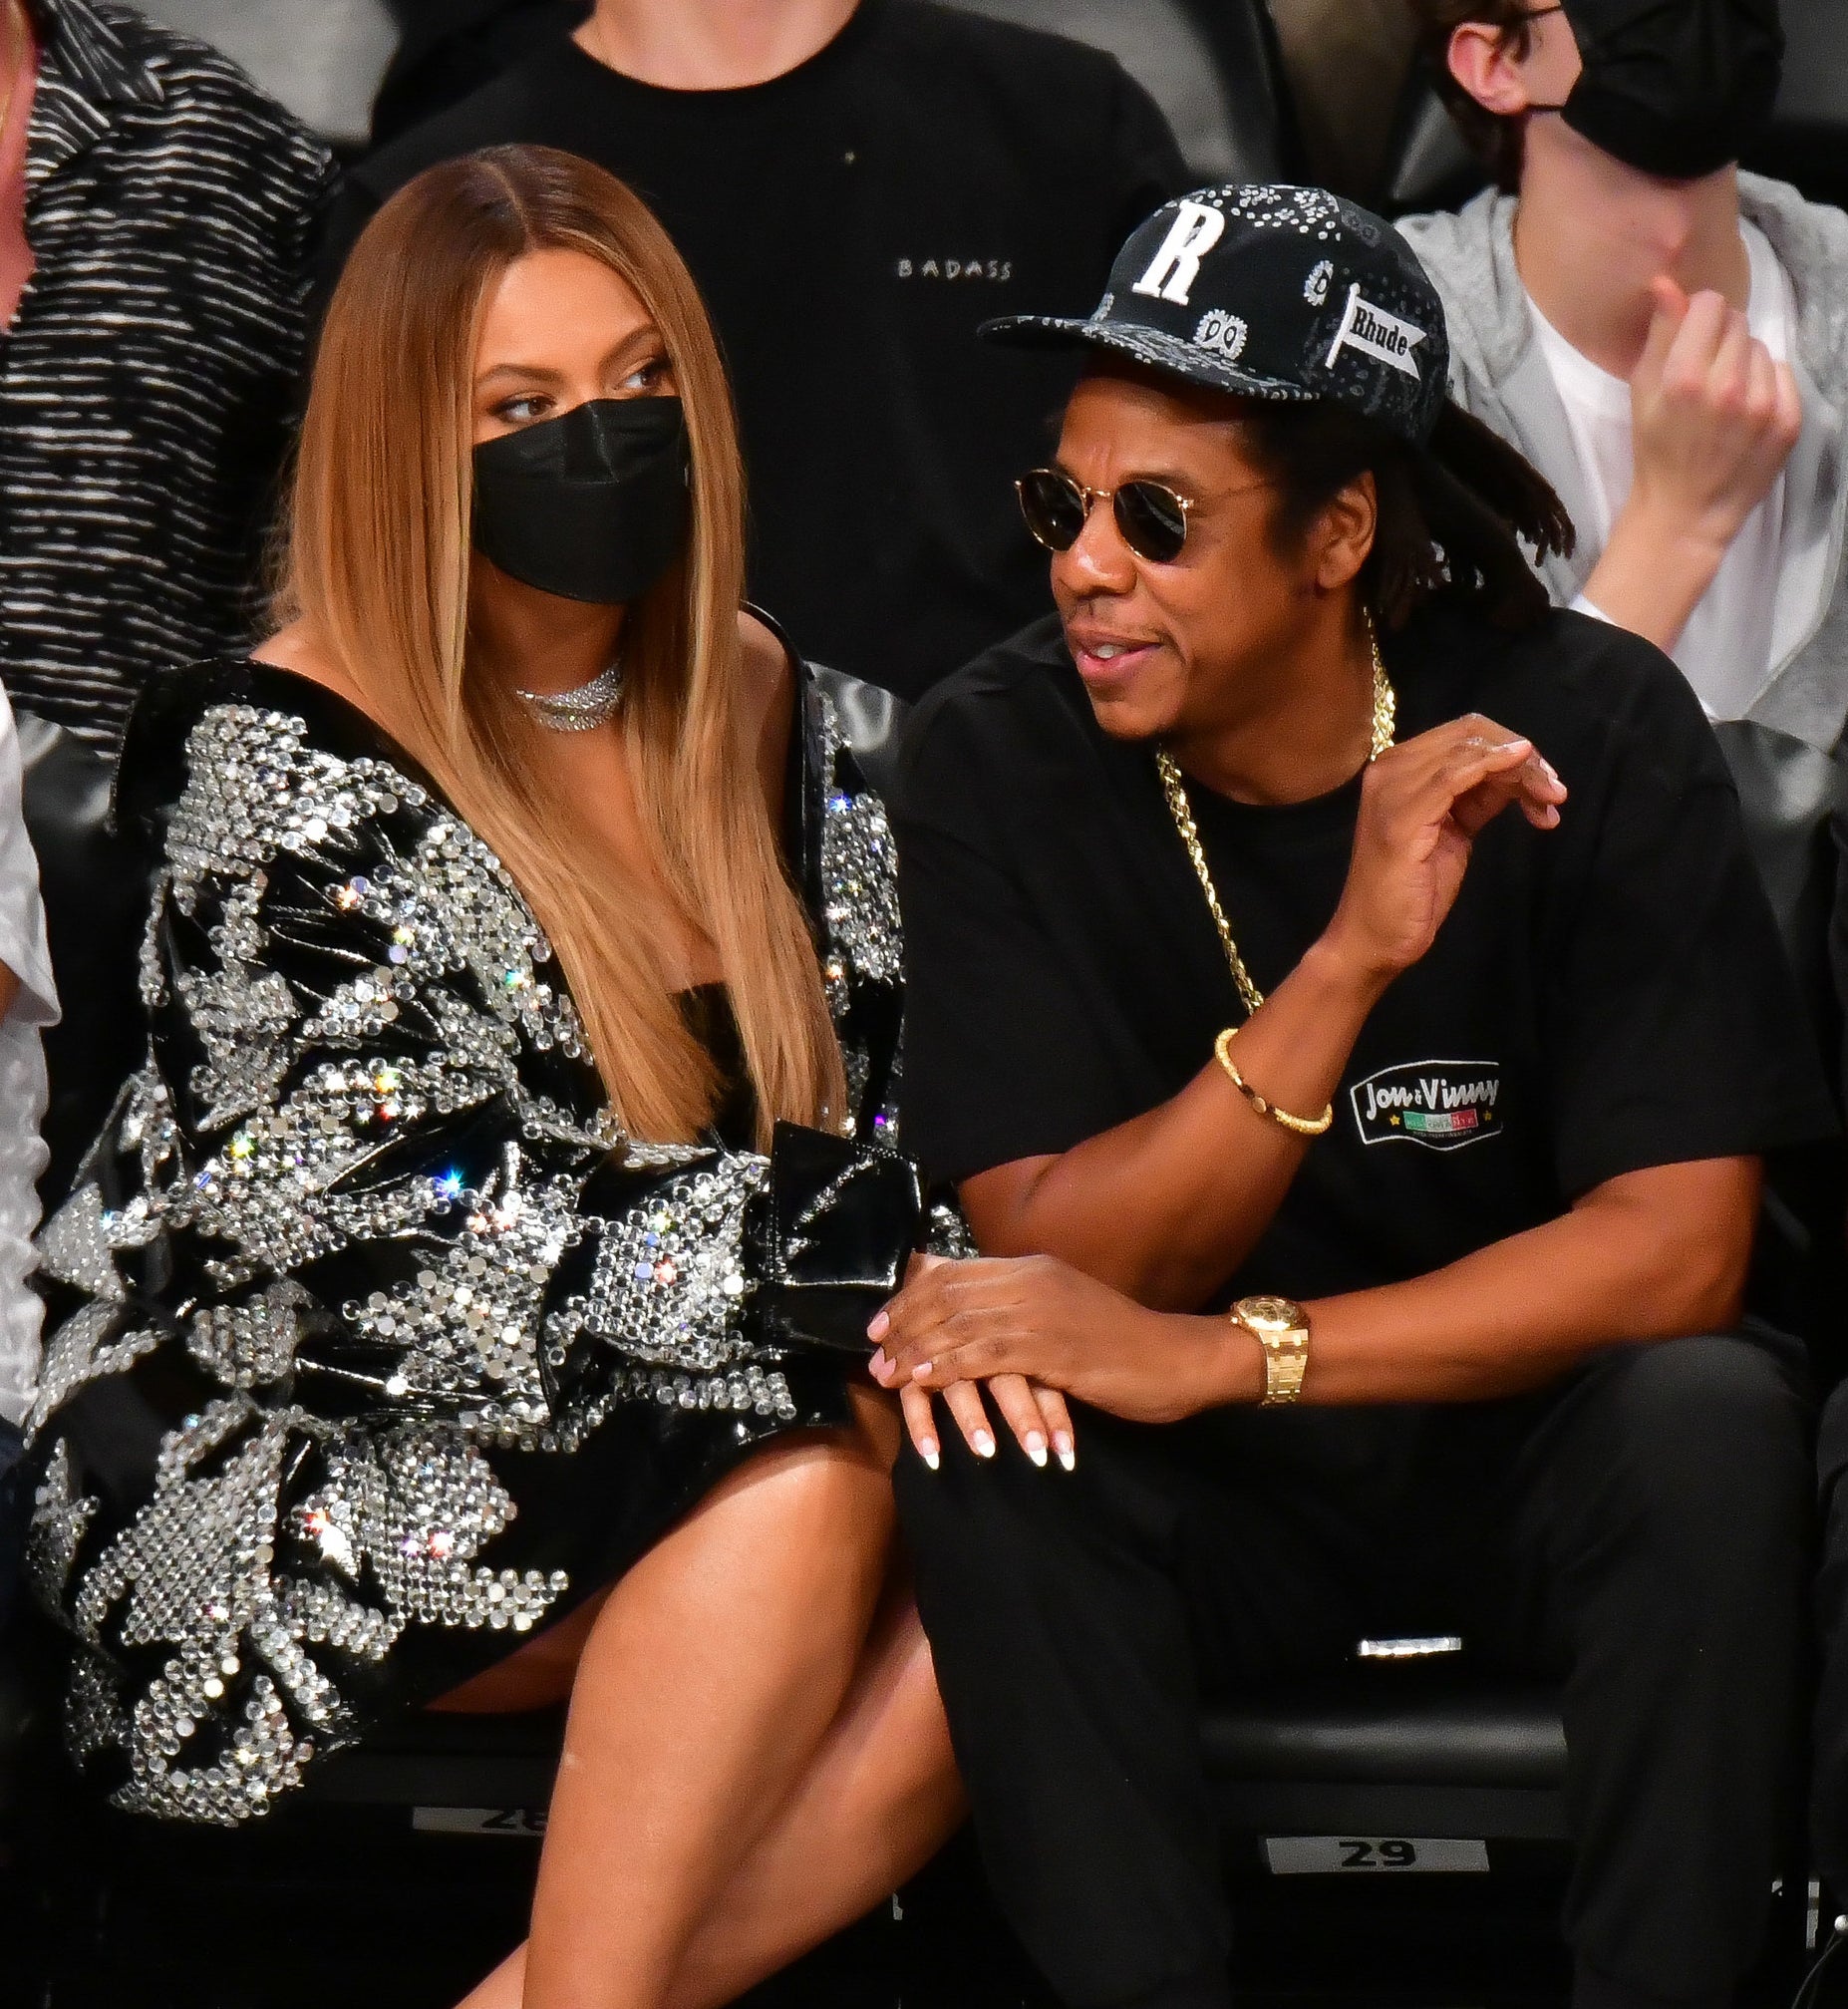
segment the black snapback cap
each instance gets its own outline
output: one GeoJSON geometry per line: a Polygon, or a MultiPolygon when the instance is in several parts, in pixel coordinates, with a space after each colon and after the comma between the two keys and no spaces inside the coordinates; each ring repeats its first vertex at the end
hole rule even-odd
{"type": "Polygon", "coordinates": [[[1087,319],[1018,315],[983,323],[982,336],[1022,347],[1095,347],[1196,385],[1256,399],[1298,403],[1331,402],[1377,421],[1413,445],[1426,444],[1447,395],[1449,353],[1441,300],[1406,240],[1383,218],[1324,189],[1279,184],[1225,184],[1206,187],[1163,205],[1130,236],[1112,265],[1108,290],[1087,319]]]}

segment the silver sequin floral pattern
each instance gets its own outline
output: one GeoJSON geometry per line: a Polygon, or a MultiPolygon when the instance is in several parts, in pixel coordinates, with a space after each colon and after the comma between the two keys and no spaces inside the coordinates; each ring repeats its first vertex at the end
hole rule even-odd
{"type": "MultiPolygon", "coordinates": [[[[243,700],[202,704],[183,733],[183,787],[169,808],[141,969],[151,1049],[77,1189],[41,1233],[41,1270],[62,1298],[29,1428],[40,1465],[28,1564],[37,1592],[75,1637],[66,1731],[75,1757],[107,1771],[117,1807],[215,1825],[247,1821],[297,1785],[313,1758],[364,1734],[367,1695],[412,1626],[514,1643],[594,1585],[524,1559],[517,1489],[501,1459],[574,1455],[617,1412],[705,1419],[733,1445],[801,1419],[788,1358],[756,1337],[748,1214],[767,1169],[755,1153],[627,1140],[602,1104],[577,1015],[545,936],[496,857],[427,785],[378,750],[360,753],[291,710],[243,700]],[[107,1507],[62,1422],[100,1379],[145,1374],[201,1391],[167,1420],[139,1506],[107,1507]]],[[[850,1076],[892,1078],[854,1043],[852,1005],[865,986],[895,983],[900,957],[891,837],[877,800],[843,783],[839,724],[823,713],[818,933],[850,1076]]]]}

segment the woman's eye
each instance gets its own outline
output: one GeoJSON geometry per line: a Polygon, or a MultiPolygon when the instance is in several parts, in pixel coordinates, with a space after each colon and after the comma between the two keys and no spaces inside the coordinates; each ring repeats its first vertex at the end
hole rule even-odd
{"type": "Polygon", "coordinates": [[[653,358],[639,366],[624,379],[621,386],[623,390],[644,393],[651,393],[658,390],[667,373],[667,365],[664,358],[653,358]]]}
{"type": "Polygon", "coordinates": [[[538,394],[527,394],[504,400],[493,408],[493,416],[505,423],[513,425],[527,425],[541,417],[549,402],[546,398],[538,394]]]}

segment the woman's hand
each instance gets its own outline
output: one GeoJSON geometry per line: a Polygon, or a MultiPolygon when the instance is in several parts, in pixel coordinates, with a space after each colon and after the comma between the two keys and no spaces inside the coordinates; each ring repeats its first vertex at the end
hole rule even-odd
{"type": "MultiPolygon", "coordinates": [[[[1054,1257],[916,1263],[901,1291],[872,1322],[868,1333],[878,1344],[871,1371],[882,1386],[904,1392],[943,1390],[955,1413],[975,1396],[973,1388],[956,1395],[956,1385],[1018,1377],[1048,1393],[1066,1394],[1128,1420],[1168,1423],[1224,1402],[1255,1398],[1262,1383],[1261,1355],[1254,1339],[1242,1346],[1227,1321],[1153,1312],[1054,1257]]],[[[917,1413],[914,1393],[906,1414],[917,1413]]]]}
{"type": "Polygon", "coordinates": [[[1512,803],[1536,829],[1555,829],[1567,788],[1531,743],[1478,714],[1470,714],[1388,749],[1366,772],[1350,867],[1342,899],[1322,943],[1380,989],[1426,953],[1458,893],[1476,834],[1512,803]]]}
{"type": "MultiPolygon", "coordinates": [[[[1018,1375],[1001,1375],[987,1382],[987,1393],[1035,1466],[1046,1467],[1050,1448],[1068,1472],[1076,1467],[1076,1437],[1064,1396],[1018,1375]]],[[[965,1440],[980,1458],[993,1458],[997,1447],[983,1398],[982,1383],[958,1381],[936,1389],[965,1440]]],[[[906,1429],[918,1453],[932,1471],[939,1469],[941,1453],[931,1389],[913,1382],[898,1389],[906,1429]]]]}

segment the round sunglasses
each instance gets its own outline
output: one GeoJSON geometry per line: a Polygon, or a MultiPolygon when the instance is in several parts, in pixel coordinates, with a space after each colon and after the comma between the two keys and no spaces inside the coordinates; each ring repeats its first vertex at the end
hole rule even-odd
{"type": "Polygon", "coordinates": [[[1154,563],[1173,563],[1186,545],[1191,500],[1150,479],[1134,479],[1110,490],[1088,490],[1058,468],[1039,468],[1017,479],[1016,488],[1025,524],[1038,543],[1057,553],[1067,551],[1078,541],[1093,504],[1108,498],[1117,530],[1132,553],[1154,563]]]}

